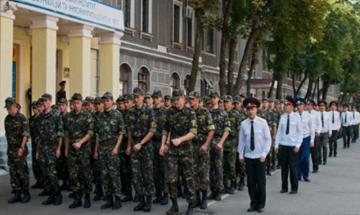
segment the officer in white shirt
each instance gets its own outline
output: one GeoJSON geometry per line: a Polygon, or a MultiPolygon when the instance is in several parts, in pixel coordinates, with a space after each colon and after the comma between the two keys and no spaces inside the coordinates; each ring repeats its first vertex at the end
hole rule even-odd
{"type": "Polygon", "coordinates": [[[303,128],[301,119],[299,114],[294,112],[294,108],[296,107],[296,101],[291,97],[287,97],[285,105],[285,113],[281,116],[275,142],[275,150],[279,155],[281,167],[282,183],[281,193],[288,193],[288,182],[289,170],[290,172],[290,179],[291,189],[290,194],[296,194],[298,191],[298,185],[297,164],[298,154],[301,144],[303,140],[303,128]]]}
{"type": "Polygon", "coordinates": [[[306,109],[310,114],[312,119],[313,125],[315,132],[315,136],[314,145],[311,149],[311,157],[313,168],[313,173],[317,173],[319,169],[319,157],[318,153],[319,149],[319,140],[321,128],[321,121],[319,112],[314,109],[316,105],[315,101],[311,100],[310,99],[307,103],[306,109]]]}
{"type": "Polygon", "coordinates": [[[336,157],[337,155],[337,146],[338,132],[340,131],[341,125],[340,114],[337,110],[337,105],[338,105],[336,101],[331,101],[330,104],[330,122],[331,120],[330,128],[332,131],[332,135],[330,139],[329,140],[329,157],[333,157],[332,156],[336,157]]]}
{"type": "Polygon", "coordinates": [[[343,140],[344,148],[349,148],[350,146],[350,142],[352,133],[351,129],[352,127],[351,114],[348,110],[349,106],[348,104],[343,104],[343,111],[341,114],[341,123],[343,135],[343,140]]]}
{"type": "Polygon", "coordinates": [[[300,149],[299,154],[298,167],[297,172],[298,170],[298,176],[299,182],[303,178],[305,182],[310,182],[309,177],[310,154],[310,148],[314,146],[315,132],[312,120],[310,115],[309,112],[305,111],[305,105],[306,101],[302,98],[298,98],[297,101],[297,106],[298,112],[297,112],[300,116],[303,128],[303,140],[300,149]]]}
{"type": "Polygon", "coordinates": [[[248,98],[244,100],[243,104],[246,109],[248,117],[246,120],[242,121],[239,136],[239,143],[238,147],[239,157],[241,163],[245,162],[246,168],[248,191],[251,202],[248,212],[256,211],[262,213],[265,206],[266,196],[266,179],[265,174],[266,158],[270,150],[272,140],[269,127],[266,120],[257,116],[257,111],[261,103],[256,98],[248,98]]]}
{"type": "Polygon", "coordinates": [[[359,112],[358,112],[356,107],[354,104],[352,107],[352,113],[351,111],[352,119],[352,129],[353,133],[352,138],[352,143],[356,143],[357,140],[359,136],[359,112]]]}
{"type": "Polygon", "coordinates": [[[330,113],[326,111],[327,105],[326,101],[319,101],[318,103],[320,116],[321,120],[321,128],[319,140],[319,145],[320,145],[318,153],[319,153],[319,163],[323,162],[322,163],[323,165],[327,165],[328,147],[329,137],[330,139],[332,135],[331,122],[330,113]]]}

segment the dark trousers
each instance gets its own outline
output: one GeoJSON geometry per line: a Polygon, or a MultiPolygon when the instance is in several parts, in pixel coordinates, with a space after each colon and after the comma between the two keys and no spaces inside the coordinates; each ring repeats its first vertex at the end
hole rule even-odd
{"type": "Polygon", "coordinates": [[[311,151],[311,158],[313,167],[313,171],[318,171],[319,167],[318,157],[319,157],[318,153],[319,143],[319,137],[315,137],[314,145],[315,146],[310,149],[311,151]]]}
{"type": "Polygon", "coordinates": [[[320,165],[323,161],[323,164],[326,164],[327,160],[328,147],[327,145],[329,141],[329,133],[325,132],[323,133],[321,133],[319,139],[318,156],[319,154],[318,160],[319,158],[318,162],[320,165]]]}
{"type": "Polygon", "coordinates": [[[297,167],[298,153],[295,153],[294,150],[295,147],[291,146],[286,146],[280,145],[279,148],[280,162],[281,166],[282,186],[282,190],[288,190],[288,182],[289,172],[290,174],[290,178],[291,190],[293,191],[297,191],[298,189],[298,184],[297,167]]]}
{"type": "Polygon", "coordinates": [[[305,138],[304,137],[302,144],[300,148],[299,154],[298,167],[297,172],[298,170],[298,177],[300,180],[302,176],[304,179],[308,179],[309,177],[309,172],[310,154],[310,136],[305,138]]]}
{"type": "Polygon", "coordinates": [[[359,128],[358,124],[350,126],[352,127],[352,143],[355,143],[357,140],[359,136],[359,128]]]}
{"type": "Polygon", "coordinates": [[[336,130],[332,130],[332,135],[329,139],[329,156],[333,156],[332,155],[336,156],[337,154],[337,147],[338,131],[336,130]]]}
{"type": "Polygon", "coordinates": [[[352,134],[351,130],[351,126],[343,126],[343,140],[344,148],[349,148],[350,146],[351,132],[352,134]]]}
{"type": "Polygon", "coordinates": [[[265,166],[265,162],[260,162],[260,159],[252,159],[246,158],[245,161],[246,167],[247,181],[248,191],[250,198],[251,201],[250,206],[252,208],[263,208],[265,207],[266,195],[266,187],[265,166]]]}

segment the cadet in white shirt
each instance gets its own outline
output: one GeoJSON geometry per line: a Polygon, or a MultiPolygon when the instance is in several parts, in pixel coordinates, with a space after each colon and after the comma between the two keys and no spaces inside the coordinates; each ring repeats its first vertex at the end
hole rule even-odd
{"type": "Polygon", "coordinates": [[[305,111],[305,105],[306,101],[302,98],[298,98],[297,101],[297,106],[298,112],[300,116],[303,128],[303,140],[300,149],[299,154],[298,167],[297,172],[298,170],[298,176],[299,182],[303,178],[305,182],[310,182],[309,177],[310,154],[310,148],[314,146],[315,132],[312,120],[310,115],[309,112],[305,111]]]}
{"type": "Polygon", "coordinates": [[[359,136],[359,112],[357,110],[356,106],[354,106],[353,105],[351,114],[352,116],[352,143],[356,143],[357,140],[359,136]]]}
{"type": "Polygon", "coordinates": [[[341,124],[343,132],[343,140],[344,148],[349,148],[350,146],[350,141],[352,132],[351,129],[352,127],[351,114],[348,110],[349,106],[348,104],[343,104],[343,111],[341,114],[341,124]]]}
{"type": "Polygon", "coordinates": [[[251,200],[249,212],[255,211],[259,212],[263,212],[263,208],[265,207],[266,195],[266,179],[265,174],[266,158],[270,150],[272,141],[269,127],[266,120],[257,116],[257,111],[261,103],[256,98],[248,98],[244,100],[243,104],[247,111],[248,119],[242,121],[239,136],[239,143],[238,147],[239,157],[241,163],[245,162],[246,168],[248,191],[251,200]]]}
{"type": "Polygon", "coordinates": [[[281,193],[288,193],[288,184],[289,170],[290,172],[290,179],[291,189],[290,194],[296,194],[298,191],[298,187],[297,164],[298,154],[301,144],[303,140],[303,128],[301,120],[299,114],[294,112],[296,104],[295,100],[291,97],[287,97],[285,105],[285,113],[281,116],[275,142],[275,150],[279,155],[281,167],[282,183],[281,193]]]}
{"type": "Polygon", "coordinates": [[[319,157],[318,153],[319,149],[319,140],[321,128],[321,121],[320,116],[318,111],[314,110],[314,108],[316,105],[315,101],[311,100],[309,100],[306,107],[308,112],[310,113],[312,119],[313,125],[315,132],[315,136],[314,145],[315,146],[311,147],[311,156],[313,168],[313,173],[317,173],[319,169],[319,157]]]}
{"type": "Polygon", "coordinates": [[[332,156],[336,157],[337,155],[337,146],[338,132],[339,132],[341,127],[340,114],[337,110],[337,105],[338,105],[336,101],[331,101],[333,102],[330,102],[330,115],[331,123],[330,128],[332,131],[332,135],[330,139],[329,137],[329,157],[333,157],[332,156]]]}
{"type": "Polygon", "coordinates": [[[319,145],[320,145],[318,153],[319,153],[319,163],[321,163],[321,161],[323,165],[327,165],[328,145],[329,139],[332,136],[331,123],[330,113],[326,111],[327,104],[326,101],[319,101],[318,103],[320,116],[321,120],[321,128],[319,140],[319,145]]]}

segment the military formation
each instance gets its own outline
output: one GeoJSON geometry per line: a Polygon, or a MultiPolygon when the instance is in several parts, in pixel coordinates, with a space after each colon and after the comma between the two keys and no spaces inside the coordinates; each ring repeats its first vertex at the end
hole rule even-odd
{"type": "Polygon", "coordinates": [[[68,207],[72,209],[80,207],[91,208],[91,201],[104,201],[100,209],[120,209],[124,202],[134,201],[138,203],[132,210],[150,212],[153,204],[168,205],[170,200],[171,206],[165,214],[179,214],[178,198],[185,198],[188,203],[186,214],[193,214],[194,208],[207,209],[207,199],[221,201],[223,193],[234,194],[236,190],[242,191],[247,183],[251,202],[249,211],[262,212],[265,205],[265,174],[270,176],[274,170],[281,168],[282,174],[281,194],[288,192],[288,175],[290,175],[291,194],[297,194],[300,180],[309,181],[310,158],[312,159],[313,173],[318,173],[320,165],[326,165],[328,157],[338,157],[337,139],[343,138],[344,148],[349,148],[359,137],[358,127],[360,123],[360,115],[356,108],[347,104],[338,105],[336,101],[326,102],[287,97],[284,101],[280,100],[247,98],[240,96],[221,96],[214,91],[208,96],[202,96],[197,92],[191,92],[187,95],[181,90],[174,90],[171,96],[156,90],[152,93],[147,93],[136,87],[131,94],[123,95],[115,99],[109,91],[98,97],[94,98],[75,93],[67,101],[65,92],[57,96],[55,106],[51,95],[45,93],[36,101],[32,103],[32,116],[28,119],[20,112],[20,106],[13,97],[6,99],[5,104],[8,114],[5,119],[5,126],[8,148],[8,161],[13,196],[7,203],[28,203],[31,199],[29,180],[29,170],[26,159],[28,153],[27,142],[31,139],[32,155],[32,169],[36,183],[30,188],[42,190],[39,195],[45,197],[43,205],[62,205],[62,196],[65,191],[70,191],[69,196],[74,200],[68,207]]]}

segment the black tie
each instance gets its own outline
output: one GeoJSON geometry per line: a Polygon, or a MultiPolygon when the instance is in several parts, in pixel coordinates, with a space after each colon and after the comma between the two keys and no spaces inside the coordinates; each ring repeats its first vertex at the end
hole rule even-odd
{"type": "Polygon", "coordinates": [[[321,119],[322,127],[324,127],[324,123],[323,112],[321,112],[321,119]]]}
{"type": "Polygon", "coordinates": [[[353,119],[355,119],[355,112],[353,112],[353,119]]]}
{"type": "Polygon", "coordinates": [[[334,111],[333,110],[332,119],[332,123],[335,123],[334,115],[334,111]]]}
{"type": "Polygon", "coordinates": [[[290,115],[288,115],[287,120],[286,131],[286,135],[290,134],[289,133],[290,119],[290,115]]]}
{"type": "Polygon", "coordinates": [[[345,113],[345,123],[347,123],[347,112],[343,112],[345,113]]]}
{"type": "Polygon", "coordinates": [[[251,121],[251,127],[250,142],[250,148],[253,152],[255,148],[254,136],[254,132],[253,121],[251,121]]]}

